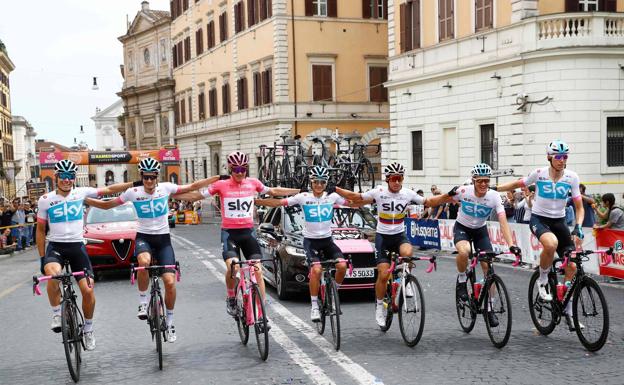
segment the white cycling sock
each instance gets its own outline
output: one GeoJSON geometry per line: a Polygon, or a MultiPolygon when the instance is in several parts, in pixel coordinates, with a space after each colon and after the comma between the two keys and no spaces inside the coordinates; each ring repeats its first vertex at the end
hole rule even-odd
{"type": "Polygon", "coordinates": [[[58,306],[52,306],[53,316],[60,316],[61,314],[61,307],[60,305],[58,306]]]}
{"type": "Polygon", "coordinates": [[[166,321],[167,327],[170,327],[173,323],[174,311],[172,310],[167,309],[166,312],[166,321]]]}
{"type": "Polygon", "coordinates": [[[376,299],[376,304],[379,305],[383,305],[383,299],[376,299]]]}
{"type": "Polygon", "coordinates": [[[538,279],[540,284],[546,284],[548,281],[548,274],[550,271],[550,269],[542,269],[540,266],[539,270],[540,272],[539,279],[538,279]]]}
{"type": "Polygon", "coordinates": [[[148,292],[147,290],[145,291],[139,291],[139,298],[140,304],[147,304],[148,302],[148,292]]]}
{"type": "Polygon", "coordinates": [[[318,308],[318,296],[311,296],[311,304],[313,308],[318,308]]]}
{"type": "Polygon", "coordinates": [[[83,332],[89,332],[93,331],[93,320],[91,319],[86,319],[85,317],[85,322],[83,326],[83,332]]]}
{"type": "Polygon", "coordinates": [[[565,308],[565,312],[568,316],[572,316],[573,312],[572,311],[572,301],[569,301],[565,308]]]}
{"type": "Polygon", "coordinates": [[[467,280],[467,276],[465,272],[461,273],[458,273],[458,282],[461,283],[465,283],[467,280]]]}

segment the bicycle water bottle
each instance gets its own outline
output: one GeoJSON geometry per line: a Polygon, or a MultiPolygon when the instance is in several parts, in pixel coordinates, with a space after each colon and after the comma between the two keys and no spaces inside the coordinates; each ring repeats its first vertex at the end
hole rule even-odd
{"type": "Polygon", "coordinates": [[[571,282],[569,281],[564,282],[566,283],[558,283],[557,286],[557,297],[560,302],[564,300],[565,295],[567,291],[571,286],[571,282]]]}
{"type": "Polygon", "coordinates": [[[482,280],[481,280],[474,283],[474,293],[475,299],[477,299],[479,298],[481,289],[484,281],[482,280]]]}
{"type": "Polygon", "coordinates": [[[391,286],[392,288],[392,294],[391,292],[392,298],[395,298],[398,291],[398,289],[400,285],[400,280],[401,279],[397,278],[392,282],[391,286]]]}

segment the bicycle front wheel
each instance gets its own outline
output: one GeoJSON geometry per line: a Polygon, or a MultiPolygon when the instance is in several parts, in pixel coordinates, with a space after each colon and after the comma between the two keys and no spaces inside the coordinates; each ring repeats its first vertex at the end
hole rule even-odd
{"type": "Polygon", "coordinates": [[[405,279],[405,291],[400,293],[399,302],[399,310],[398,317],[401,334],[406,344],[411,347],[415,346],[419,341],[423,332],[425,320],[425,309],[424,296],[420,284],[414,275],[408,275],[405,279]]]}
{"type": "Polygon", "coordinates": [[[490,280],[484,289],[486,293],[483,313],[487,331],[491,341],[495,347],[500,348],[504,347],[509,340],[512,326],[512,311],[507,290],[501,278],[497,275],[493,274],[490,280]]]}
{"type": "Polygon", "coordinates": [[[580,341],[586,349],[593,352],[601,349],[606,342],[609,330],[609,318],[608,307],[603,293],[596,281],[588,277],[584,277],[575,291],[573,298],[573,320],[577,335],[580,341]]]}
{"type": "Polygon", "coordinates": [[[81,362],[80,351],[82,345],[81,340],[81,331],[77,319],[75,305],[68,299],[62,302],[61,316],[62,322],[62,334],[64,349],[70,375],[74,382],[78,382],[80,378],[80,366],[81,362]]]}
{"type": "Polygon", "coordinates": [[[158,358],[158,366],[161,371],[163,367],[163,353],[162,349],[163,339],[163,319],[164,313],[162,299],[159,294],[154,294],[151,299],[151,303],[150,307],[152,311],[151,315],[151,319],[152,335],[155,341],[158,358]]]}
{"type": "MultiPolygon", "coordinates": [[[[538,279],[540,274],[537,269],[530,278],[528,296],[530,316],[538,332],[543,335],[549,335],[555,329],[556,323],[556,319],[554,307],[554,302],[557,298],[553,298],[553,302],[544,302],[539,295],[538,279]]],[[[555,292],[551,290],[552,284],[549,282],[548,289],[551,293],[555,292]]]]}
{"type": "Polygon", "coordinates": [[[328,307],[327,308],[329,315],[331,325],[333,346],[336,350],[340,349],[341,338],[340,323],[340,302],[336,285],[335,281],[331,280],[326,295],[328,307]]]}
{"type": "Polygon", "coordinates": [[[456,288],[456,306],[457,314],[460,325],[462,329],[465,333],[469,333],[473,330],[476,320],[477,315],[475,311],[472,306],[474,293],[473,292],[473,288],[472,281],[474,280],[469,278],[466,283],[467,285],[468,301],[462,301],[459,296],[456,288]]]}
{"type": "Polygon", "coordinates": [[[268,331],[267,327],[268,323],[266,315],[264,303],[258,286],[254,285],[252,288],[252,295],[253,313],[254,327],[259,354],[262,360],[267,360],[269,349],[269,344],[268,331]]]}
{"type": "Polygon", "coordinates": [[[237,328],[239,333],[239,336],[243,345],[247,344],[249,337],[249,327],[247,323],[247,313],[245,297],[242,288],[238,288],[236,297],[237,309],[237,315],[235,319],[237,324],[237,328]]]}
{"type": "Polygon", "coordinates": [[[320,320],[316,324],[316,328],[319,334],[323,335],[325,328],[326,322],[326,318],[328,311],[327,296],[326,292],[327,286],[322,284],[319,289],[319,304],[320,320]]]}

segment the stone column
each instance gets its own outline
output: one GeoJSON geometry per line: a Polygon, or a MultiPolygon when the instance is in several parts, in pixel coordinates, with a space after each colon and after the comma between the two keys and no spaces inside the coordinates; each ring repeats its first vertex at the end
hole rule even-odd
{"type": "Polygon", "coordinates": [[[135,131],[136,149],[139,150],[141,149],[140,137],[141,127],[141,120],[139,112],[135,112],[134,120],[135,122],[135,131]]]}
{"type": "Polygon", "coordinates": [[[130,120],[128,115],[127,114],[124,116],[125,132],[125,142],[127,150],[132,148],[130,138],[130,120]]]}
{"type": "Polygon", "coordinates": [[[156,140],[156,144],[158,148],[162,147],[161,134],[161,112],[160,108],[156,108],[155,117],[155,126],[156,140]]]}
{"type": "Polygon", "coordinates": [[[168,111],[169,131],[169,145],[173,145],[174,143],[175,120],[175,118],[173,108],[168,111]]]}

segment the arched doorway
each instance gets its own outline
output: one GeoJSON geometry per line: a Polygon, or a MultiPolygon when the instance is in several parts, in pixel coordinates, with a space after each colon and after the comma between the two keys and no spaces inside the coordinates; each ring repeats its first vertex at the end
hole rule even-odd
{"type": "Polygon", "coordinates": [[[105,185],[107,186],[115,183],[115,181],[114,174],[112,170],[107,170],[105,173],[105,185]]]}

